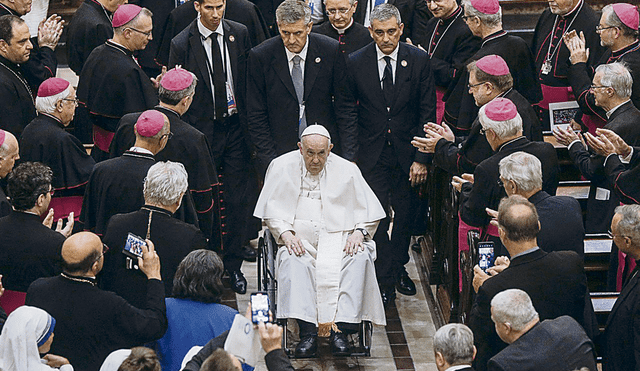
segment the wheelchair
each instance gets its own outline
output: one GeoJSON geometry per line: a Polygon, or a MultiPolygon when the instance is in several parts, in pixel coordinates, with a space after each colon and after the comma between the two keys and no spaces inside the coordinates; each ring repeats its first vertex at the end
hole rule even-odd
{"type": "MultiPolygon", "coordinates": [[[[275,263],[278,247],[275,239],[269,229],[265,229],[263,236],[259,238],[258,244],[257,261],[257,270],[258,290],[266,292],[269,298],[269,304],[271,312],[279,325],[283,327],[282,348],[289,357],[294,359],[295,348],[290,348],[287,333],[288,319],[277,319],[277,285],[275,263]]],[[[351,335],[348,336],[353,350],[350,357],[369,357],[371,349],[373,325],[370,321],[362,321],[360,324],[356,343],[351,335]]]]}

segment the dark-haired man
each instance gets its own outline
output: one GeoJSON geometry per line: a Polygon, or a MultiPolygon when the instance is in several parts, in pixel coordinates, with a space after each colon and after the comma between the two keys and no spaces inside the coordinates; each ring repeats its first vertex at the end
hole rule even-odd
{"type": "Polygon", "coordinates": [[[4,287],[9,290],[21,292],[26,292],[30,284],[38,278],[52,276],[60,272],[59,261],[59,256],[62,245],[65,240],[71,233],[73,226],[73,216],[70,217],[67,226],[63,229],[60,223],[55,231],[42,223],[41,218],[47,211],[53,191],[52,184],[52,173],[50,168],[40,163],[34,162],[25,162],[14,169],[8,176],[8,188],[14,210],[7,216],[0,219],[0,271],[3,276],[4,287]]]}
{"type": "Polygon", "coordinates": [[[89,232],[80,232],[67,239],[62,247],[63,272],[59,276],[40,279],[34,282],[27,291],[26,304],[43,309],[56,319],[55,341],[50,351],[68,359],[77,371],[94,371],[99,369],[104,360],[112,351],[123,348],[129,348],[159,339],[166,331],[167,323],[163,284],[161,280],[160,260],[151,241],[146,239],[147,246],[142,247],[143,253],[137,262],[141,270],[148,278],[145,310],[136,308],[114,293],[102,290],[97,287],[95,277],[102,270],[104,259],[103,244],[98,236],[89,232]]]}

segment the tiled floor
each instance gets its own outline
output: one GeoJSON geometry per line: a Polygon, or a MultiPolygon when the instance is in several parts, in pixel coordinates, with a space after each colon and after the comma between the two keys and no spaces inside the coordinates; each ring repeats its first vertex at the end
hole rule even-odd
{"type": "MultiPolygon", "coordinates": [[[[400,369],[407,370],[436,371],[433,350],[433,337],[435,330],[413,257],[407,267],[410,276],[417,285],[417,295],[410,297],[399,294],[394,307],[387,309],[387,326],[374,326],[371,357],[355,357],[335,358],[330,355],[328,341],[320,340],[319,357],[315,359],[292,360],[293,366],[298,370],[378,370],[383,371],[400,369]]],[[[244,262],[242,269],[248,281],[248,289],[246,295],[236,295],[237,306],[240,312],[244,313],[248,304],[250,293],[257,290],[257,278],[256,263],[244,262]]],[[[226,295],[224,304],[231,305],[233,300],[231,295],[226,295]]],[[[255,368],[259,371],[267,370],[263,362],[255,368]]]]}

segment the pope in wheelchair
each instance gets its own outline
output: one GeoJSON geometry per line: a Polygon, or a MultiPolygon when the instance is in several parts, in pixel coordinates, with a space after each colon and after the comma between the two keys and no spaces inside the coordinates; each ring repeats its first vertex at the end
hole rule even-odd
{"type": "Polygon", "coordinates": [[[362,176],[356,165],[330,152],[333,147],[329,132],[322,125],[311,125],[304,130],[297,150],[287,153],[273,160],[268,168],[264,184],[254,214],[263,220],[275,238],[279,247],[276,258],[276,278],[278,283],[277,306],[277,318],[296,318],[300,329],[300,340],[295,351],[296,358],[314,357],[317,350],[317,336],[330,337],[331,350],[334,355],[349,355],[350,347],[345,333],[355,332],[361,321],[370,321],[379,325],[386,325],[384,310],[375,272],[376,247],[372,237],[385,213],[379,201],[362,176]]]}

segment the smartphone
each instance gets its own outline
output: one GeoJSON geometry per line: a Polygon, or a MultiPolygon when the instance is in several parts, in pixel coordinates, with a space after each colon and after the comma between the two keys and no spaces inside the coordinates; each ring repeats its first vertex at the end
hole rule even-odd
{"type": "Polygon", "coordinates": [[[137,262],[137,258],[142,256],[143,251],[142,247],[147,245],[144,239],[132,233],[128,233],[128,235],[122,253],[129,257],[137,262]]]}
{"type": "Polygon", "coordinates": [[[489,241],[489,242],[478,242],[479,252],[479,261],[478,266],[486,273],[487,269],[494,266],[495,261],[494,250],[494,242],[489,241]]]}
{"type": "Polygon", "coordinates": [[[256,292],[251,294],[250,299],[252,315],[252,322],[257,325],[260,322],[266,323],[269,322],[269,298],[266,292],[256,292]]]}

